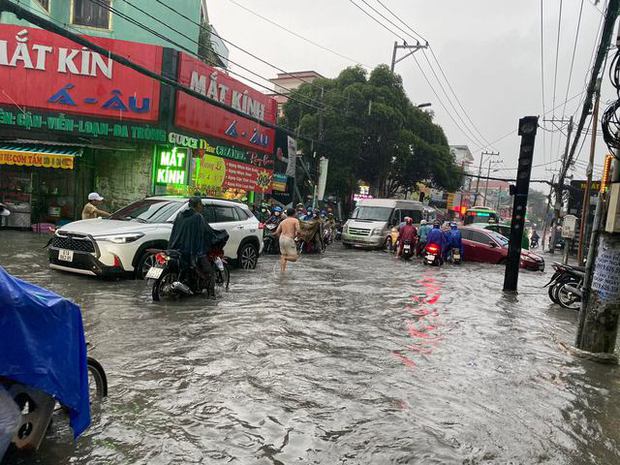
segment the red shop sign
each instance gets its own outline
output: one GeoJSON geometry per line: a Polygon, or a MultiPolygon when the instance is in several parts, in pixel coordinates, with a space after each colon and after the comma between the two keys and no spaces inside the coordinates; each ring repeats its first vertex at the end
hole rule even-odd
{"type": "MultiPolygon", "coordinates": [[[[275,130],[263,126],[255,122],[209,104],[178,90],[175,117],[175,125],[188,131],[198,134],[232,142],[237,145],[263,152],[273,153],[275,130]]],[[[179,56],[179,82],[206,96],[217,100],[248,114],[270,123],[276,123],[277,104],[275,100],[230,77],[222,71],[212,67],[182,52],[179,56]]]]}
{"type": "MultiPolygon", "coordinates": [[[[0,80],[3,90],[0,94],[0,104],[18,105],[23,109],[32,108],[118,119],[129,119],[143,121],[157,121],[159,116],[159,103],[160,87],[159,82],[115,62],[110,58],[83,47],[68,39],[44,30],[3,24],[0,30],[0,80]]],[[[126,57],[153,71],[160,73],[162,64],[162,47],[103,38],[88,37],[89,40],[115,53],[126,57]]]]}

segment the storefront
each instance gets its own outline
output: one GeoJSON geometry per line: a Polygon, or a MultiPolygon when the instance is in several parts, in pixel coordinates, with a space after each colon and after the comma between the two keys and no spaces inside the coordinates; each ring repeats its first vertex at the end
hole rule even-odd
{"type": "Polygon", "coordinates": [[[29,228],[33,225],[50,223],[57,224],[69,221],[74,217],[75,208],[76,168],[82,151],[72,148],[52,145],[42,146],[13,144],[15,145],[0,145],[0,200],[11,210],[12,215],[4,219],[6,227],[29,228]]]}
{"type": "MultiPolygon", "coordinates": [[[[274,164],[273,157],[275,130],[181,92],[176,92],[174,131],[167,134],[170,145],[188,149],[187,184],[186,191],[215,197],[240,200],[252,203],[270,193],[274,164]]],[[[232,78],[223,72],[185,54],[181,53],[179,57],[178,79],[182,83],[210,98],[216,99],[252,117],[275,124],[277,104],[273,99],[232,78]]],[[[179,185],[168,187],[168,191],[179,190],[179,185]]]]}
{"type": "MultiPolygon", "coordinates": [[[[0,80],[3,84],[3,91],[0,95],[0,200],[7,204],[12,214],[4,220],[4,226],[26,228],[39,224],[57,226],[79,218],[89,191],[99,191],[106,199],[105,209],[113,210],[150,193],[152,146],[157,143],[166,143],[166,132],[160,120],[161,87],[159,82],[121,65],[107,57],[81,47],[68,39],[41,29],[4,25],[0,32],[0,42],[4,43],[5,60],[0,56],[0,80]]],[[[162,72],[163,47],[116,40],[90,37],[92,41],[116,53],[129,57],[139,56],[142,65],[155,72],[162,72]]]]}

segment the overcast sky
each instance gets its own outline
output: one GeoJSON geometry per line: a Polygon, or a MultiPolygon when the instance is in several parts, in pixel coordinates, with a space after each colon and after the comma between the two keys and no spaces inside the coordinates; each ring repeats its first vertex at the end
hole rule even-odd
{"type": "MultiPolygon", "coordinates": [[[[431,89],[412,57],[397,64],[396,70],[401,76],[410,99],[416,104],[430,102],[438,124],[444,128],[450,144],[469,146],[478,161],[484,137],[500,155],[501,163],[493,167],[497,176],[512,177],[517,163],[519,139],[515,132],[521,116],[543,114],[541,67],[540,0],[449,0],[439,1],[417,0],[380,0],[409,26],[428,40],[460,101],[481,135],[471,125],[454,98],[447,99],[422,52],[416,52],[417,59],[440,98],[431,89]],[[515,133],[495,143],[511,131],[515,133]]],[[[210,20],[221,36],[287,71],[314,70],[327,77],[334,77],[353,62],[308,43],[273,25],[240,7],[242,5],[323,46],[370,67],[390,62],[393,43],[397,38],[354,6],[355,2],[411,43],[411,39],[381,18],[360,0],[317,0],[309,1],[259,0],[214,0],[208,2],[210,20]]],[[[555,72],[560,0],[546,0],[544,4],[544,65],[546,118],[551,118],[555,92],[555,118],[579,116],[583,94],[564,105],[579,13],[582,0],[563,0],[556,81],[555,72]]],[[[606,1],[583,0],[583,11],[568,99],[584,91],[606,1]]],[[[534,165],[548,163],[533,170],[533,178],[549,180],[560,163],[548,164],[559,158],[566,139],[558,130],[553,133],[538,130],[534,165]]],[[[277,71],[230,46],[230,59],[266,77],[275,77],[277,71]]],[[[588,136],[575,170],[576,178],[584,178],[590,143],[588,136]]],[[[613,99],[614,93],[605,74],[603,85],[601,110],[613,99]]],[[[404,29],[409,31],[374,0],[365,1],[404,29]]],[[[596,153],[596,164],[601,165],[606,148],[599,137],[596,153]]],[[[438,78],[442,76],[431,55],[427,52],[438,78]]],[[[537,189],[547,191],[547,187],[538,184],[537,189]]],[[[231,71],[243,71],[231,64],[231,71]]],[[[551,131],[553,123],[543,123],[551,131]]],[[[450,93],[448,85],[442,82],[446,92],[450,93]]]]}

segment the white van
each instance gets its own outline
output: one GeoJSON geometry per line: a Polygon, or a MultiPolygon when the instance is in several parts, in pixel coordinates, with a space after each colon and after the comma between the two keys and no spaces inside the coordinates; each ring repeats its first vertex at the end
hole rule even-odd
{"type": "Polygon", "coordinates": [[[342,238],[343,244],[347,247],[355,246],[371,248],[383,248],[390,234],[391,228],[400,224],[407,217],[411,217],[417,226],[423,218],[424,206],[421,202],[410,200],[388,199],[365,199],[357,202],[356,207],[350,218],[343,227],[342,238]]]}

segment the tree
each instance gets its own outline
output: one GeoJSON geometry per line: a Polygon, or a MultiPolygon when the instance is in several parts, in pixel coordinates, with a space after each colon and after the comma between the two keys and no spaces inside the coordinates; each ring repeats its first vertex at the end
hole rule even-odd
{"type": "Polygon", "coordinates": [[[355,191],[358,181],[368,182],[377,196],[392,196],[400,191],[415,191],[419,182],[425,181],[435,187],[455,191],[461,184],[462,174],[460,168],[455,163],[442,128],[434,123],[432,115],[421,110],[411,103],[404,90],[400,76],[392,73],[387,65],[380,65],[369,73],[359,66],[347,68],[335,79],[319,79],[310,84],[301,85],[284,106],[284,117],[283,124],[319,141],[319,121],[322,112],[324,130],[320,143],[300,142],[300,148],[307,154],[317,153],[330,159],[330,169],[327,182],[327,191],[343,198],[349,197],[355,191]]]}

